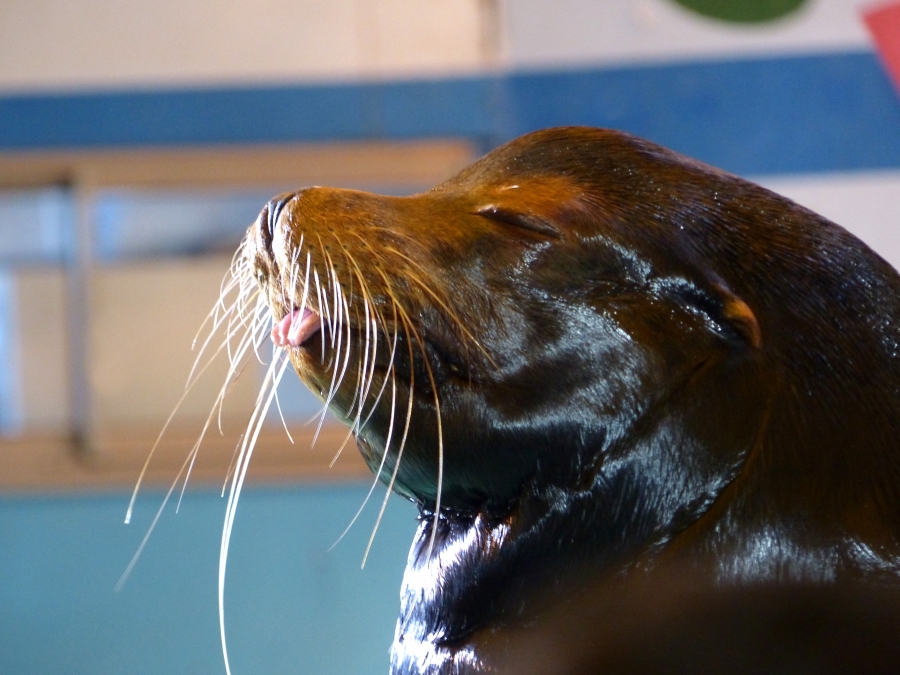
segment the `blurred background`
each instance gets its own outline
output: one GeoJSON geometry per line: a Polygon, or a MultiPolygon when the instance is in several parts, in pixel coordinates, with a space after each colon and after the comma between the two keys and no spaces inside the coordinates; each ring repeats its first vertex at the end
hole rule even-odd
{"type": "MultiPolygon", "coordinates": [[[[891,76],[900,76],[900,1],[824,0],[195,0],[1,0],[0,5],[0,673],[223,673],[216,593],[218,553],[226,502],[220,496],[234,446],[252,407],[265,366],[250,364],[225,406],[222,431],[205,440],[179,512],[168,506],[124,588],[114,590],[202,427],[226,370],[215,364],[183,404],[152,463],[131,524],[123,524],[130,491],[158,432],[181,395],[194,358],[191,341],[210,307],[241,236],[269,196],[304,185],[324,184],[402,194],[428,189],[494,146],[530,130],[568,123],[624,129],[758,182],[799,201],[853,231],[895,266],[900,265],[900,98],[891,76]]],[[[316,403],[293,377],[285,377],[279,396],[293,445],[273,414],[260,440],[236,520],[225,594],[226,624],[233,673],[385,673],[403,567],[416,522],[414,506],[392,499],[364,570],[359,567],[384,493],[380,489],[347,536],[331,549],[365,499],[370,479],[352,444],[329,466],[345,435],[329,421],[312,449],[316,403]]]]}

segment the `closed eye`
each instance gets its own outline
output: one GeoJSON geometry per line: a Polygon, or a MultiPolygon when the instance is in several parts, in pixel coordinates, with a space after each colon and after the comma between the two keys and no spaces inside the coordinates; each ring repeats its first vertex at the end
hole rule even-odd
{"type": "Polygon", "coordinates": [[[559,230],[551,223],[533,214],[526,213],[495,205],[488,205],[478,209],[475,214],[491,220],[557,238],[562,236],[559,230]]]}

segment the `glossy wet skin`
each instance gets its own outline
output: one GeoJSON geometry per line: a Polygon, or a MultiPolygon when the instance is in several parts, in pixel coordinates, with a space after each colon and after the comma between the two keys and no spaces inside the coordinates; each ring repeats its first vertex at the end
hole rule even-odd
{"type": "Polygon", "coordinates": [[[689,556],[715,580],[896,576],[900,474],[897,456],[900,368],[896,361],[899,279],[890,267],[839,228],[771,193],[632,137],[590,128],[541,131],[504,146],[427,194],[402,199],[315,187],[272,200],[254,227],[244,252],[254,263],[277,321],[302,306],[319,314],[325,327],[287,348],[301,378],[352,425],[359,420],[359,449],[382,480],[420,505],[424,518],[407,569],[393,660],[394,672],[465,672],[491,669],[482,659],[500,627],[533,618],[542,601],[562,598],[582,583],[623,569],[645,569],[669,557],[689,556]],[[344,299],[325,310],[329,275],[339,279],[344,299]],[[307,255],[321,283],[303,296],[307,255]],[[336,308],[346,307],[346,320],[335,320],[336,308]]]}

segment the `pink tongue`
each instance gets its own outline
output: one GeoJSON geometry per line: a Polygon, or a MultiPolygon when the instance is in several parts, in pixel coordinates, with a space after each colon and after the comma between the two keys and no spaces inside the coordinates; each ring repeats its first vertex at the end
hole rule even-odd
{"type": "Polygon", "coordinates": [[[301,345],[321,329],[321,320],[318,314],[308,309],[303,309],[302,316],[300,310],[296,309],[281,320],[272,328],[271,337],[274,344],[279,347],[297,347],[301,345]]]}

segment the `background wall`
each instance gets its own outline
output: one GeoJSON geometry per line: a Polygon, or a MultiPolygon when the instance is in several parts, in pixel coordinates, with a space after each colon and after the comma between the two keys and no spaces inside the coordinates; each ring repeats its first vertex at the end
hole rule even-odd
{"type": "MultiPolygon", "coordinates": [[[[142,495],[132,526],[122,525],[127,494],[0,499],[0,673],[55,673],[72,675],[182,673],[194,675],[223,673],[217,609],[218,549],[225,503],[216,493],[196,490],[189,491],[178,515],[167,511],[125,586],[117,593],[114,586],[137,548],[163,495],[155,491],[142,495]]],[[[415,524],[412,506],[395,499],[379,531],[365,569],[359,569],[374,519],[366,516],[330,551],[361,503],[367,490],[357,486],[308,487],[285,489],[258,489],[245,494],[235,524],[225,600],[228,643],[233,673],[384,673],[397,610],[399,583],[415,524]]]]}
{"type": "MultiPolygon", "coordinates": [[[[900,99],[880,63],[859,12],[873,4],[862,0],[812,0],[769,4],[796,8],[771,22],[733,22],[692,11],[697,2],[668,0],[284,0],[211,2],[8,0],[0,5],[0,187],[0,425],[27,418],[37,427],[70,424],[66,356],[65,281],[78,223],[90,227],[98,273],[139,274],[141,269],[181,268],[191,275],[210,261],[195,254],[235,235],[256,209],[235,195],[272,193],[284,186],[273,178],[210,195],[197,189],[197,152],[228,152],[202,166],[249,166],[234,153],[306,148],[284,164],[297,180],[382,188],[399,192],[423,187],[450,173],[453,164],[526,131],[555,124],[589,124],[624,129],[756,180],[847,226],[896,266],[900,264],[900,99]],[[440,152],[409,154],[409,143],[439,139],[459,144],[417,179],[412,171],[385,181],[354,171],[363,156],[346,150],[373,141],[391,147],[396,164],[423,166],[440,152]],[[151,158],[179,178],[163,189],[137,180],[133,167],[151,158]],[[102,165],[105,177],[131,175],[119,192],[101,193],[90,179],[102,165]],[[46,310],[23,315],[22,304],[46,310]],[[227,217],[216,211],[230,199],[227,217]]],[[[142,497],[135,524],[121,525],[127,498],[122,484],[117,492],[57,495],[9,493],[0,502],[0,671],[46,673],[223,672],[217,634],[216,563],[224,506],[213,492],[190,487],[180,513],[166,512],[124,591],[111,590],[140,540],[160,498],[154,491],[142,497]]],[[[366,570],[357,571],[375,510],[332,553],[327,551],[366,495],[359,480],[320,486],[302,483],[249,490],[239,510],[226,591],[227,626],[234,672],[384,672],[396,612],[400,574],[415,524],[413,507],[393,502],[366,570]]],[[[106,356],[128,339],[119,314],[97,313],[106,356]]],[[[96,412],[114,420],[131,414],[110,389],[96,412]]],[[[166,409],[131,373],[122,386],[145,394],[144,408],[166,409]]],[[[727,14],[747,2],[704,3],[727,14]]],[[[296,382],[286,398],[302,400],[296,382]]],[[[110,360],[106,373],[124,372],[110,360]]]]}
{"type": "Polygon", "coordinates": [[[15,91],[182,85],[203,86],[308,81],[353,81],[360,78],[405,75],[444,75],[482,68],[490,61],[493,39],[490,22],[491,3],[480,0],[334,0],[324,3],[313,0],[228,0],[185,3],[174,0],[84,0],[75,4],[52,0],[8,0],[0,13],[0,88],[15,91]]]}

